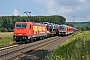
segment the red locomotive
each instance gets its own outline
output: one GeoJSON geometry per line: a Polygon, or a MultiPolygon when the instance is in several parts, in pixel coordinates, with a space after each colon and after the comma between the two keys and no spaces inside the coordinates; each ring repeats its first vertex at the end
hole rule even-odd
{"type": "Polygon", "coordinates": [[[59,25],[58,29],[58,33],[61,37],[62,36],[68,35],[74,32],[74,28],[70,26],[66,25],[59,25]]]}
{"type": "Polygon", "coordinates": [[[14,32],[14,36],[13,36],[17,43],[24,43],[32,41],[30,42],[32,42],[38,38],[43,39],[41,38],[47,37],[47,29],[45,25],[43,24],[30,22],[17,22],[15,23],[14,32]]]}

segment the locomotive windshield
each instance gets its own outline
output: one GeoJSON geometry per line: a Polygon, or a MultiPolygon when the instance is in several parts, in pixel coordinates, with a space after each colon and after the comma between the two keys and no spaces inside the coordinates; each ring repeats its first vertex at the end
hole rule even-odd
{"type": "Polygon", "coordinates": [[[27,24],[16,24],[16,28],[26,28],[27,24]]]}
{"type": "Polygon", "coordinates": [[[60,30],[65,30],[67,28],[64,26],[60,26],[60,30]]]}

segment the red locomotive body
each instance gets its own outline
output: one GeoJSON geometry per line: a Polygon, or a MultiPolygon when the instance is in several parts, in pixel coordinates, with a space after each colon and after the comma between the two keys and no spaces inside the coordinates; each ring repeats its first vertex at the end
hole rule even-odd
{"type": "Polygon", "coordinates": [[[14,32],[14,39],[15,39],[17,43],[21,43],[24,42],[22,43],[30,42],[31,40],[31,42],[36,39],[38,38],[42,38],[47,37],[47,29],[45,25],[39,23],[27,22],[17,22],[15,23],[14,32]]]}
{"type": "Polygon", "coordinates": [[[70,34],[74,32],[74,28],[70,26],[64,25],[60,25],[58,28],[58,34],[62,36],[63,34],[63,36],[66,35],[70,34]]]}

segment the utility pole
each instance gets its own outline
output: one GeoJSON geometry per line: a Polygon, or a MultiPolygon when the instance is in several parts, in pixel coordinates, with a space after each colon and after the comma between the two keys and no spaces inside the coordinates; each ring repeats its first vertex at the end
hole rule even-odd
{"type": "Polygon", "coordinates": [[[75,21],[75,16],[73,16],[73,24],[75,21]]]}
{"type": "MultiPolygon", "coordinates": [[[[31,18],[30,12],[31,13],[32,12],[27,11],[23,12],[27,14],[26,15],[29,17],[29,21],[31,18]]],[[[26,21],[27,21],[27,20],[26,19],[26,21]]]]}

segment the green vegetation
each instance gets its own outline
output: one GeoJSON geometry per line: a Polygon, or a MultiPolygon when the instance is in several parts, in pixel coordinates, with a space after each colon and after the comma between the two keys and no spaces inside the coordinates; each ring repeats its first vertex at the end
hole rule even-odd
{"type": "Polygon", "coordinates": [[[67,24],[72,25],[77,28],[85,31],[90,30],[90,22],[67,22],[67,24]]]}
{"type": "Polygon", "coordinates": [[[0,47],[5,46],[12,45],[10,44],[15,44],[16,43],[13,39],[13,33],[11,32],[6,32],[4,33],[0,33],[0,47]]]}
{"type": "Polygon", "coordinates": [[[20,21],[18,22],[24,21],[28,21],[40,23],[45,22],[49,22],[59,24],[65,24],[66,23],[66,19],[63,17],[58,15],[55,15],[51,16],[31,16],[30,18],[26,16],[1,16],[0,19],[0,32],[12,32],[14,27],[15,22],[17,22],[20,21]]]}
{"type": "Polygon", "coordinates": [[[62,44],[62,45],[57,48],[49,54],[47,55],[45,60],[90,60],[90,31],[79,31],[81,32],[76,32],[76,33],[72,35],[73,36],[69,38],[71,39],[69,39],[62,44]]]}

